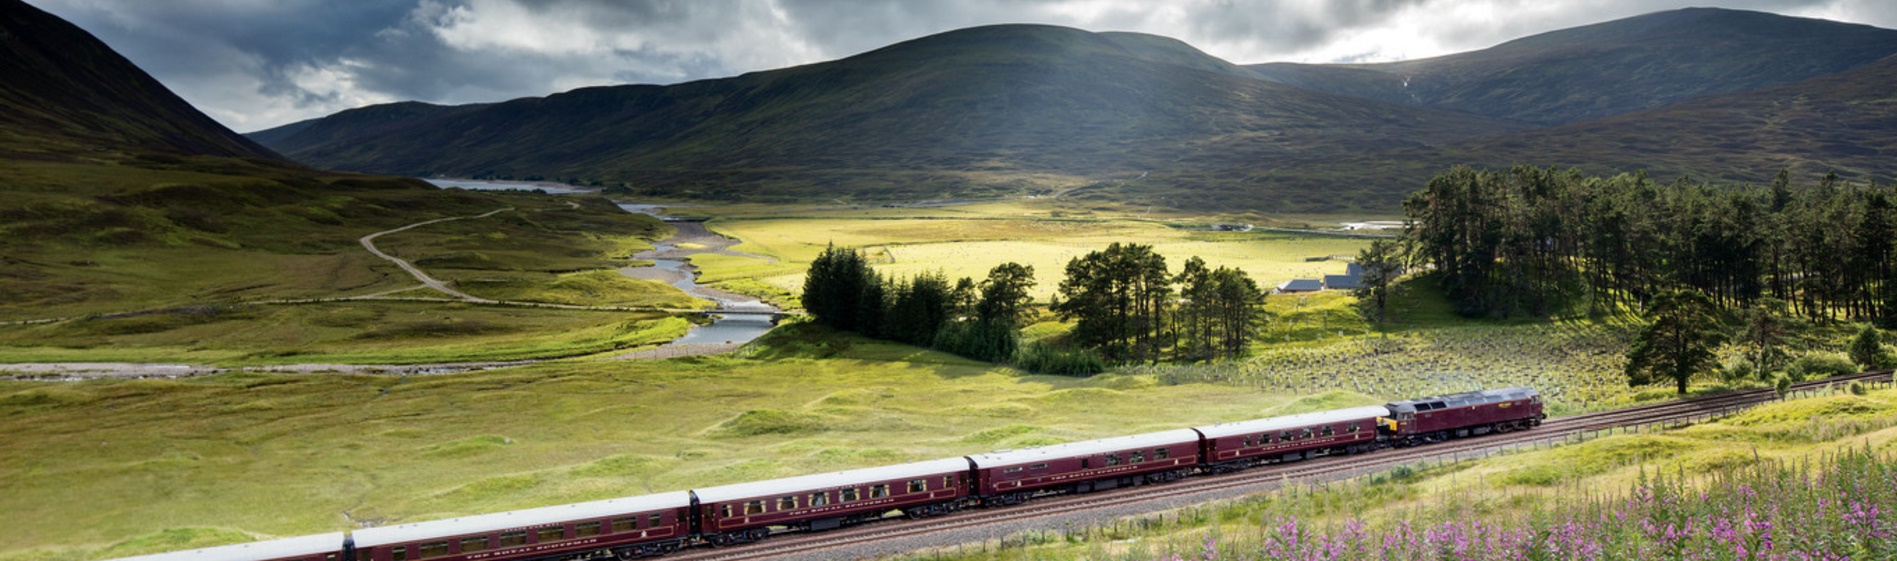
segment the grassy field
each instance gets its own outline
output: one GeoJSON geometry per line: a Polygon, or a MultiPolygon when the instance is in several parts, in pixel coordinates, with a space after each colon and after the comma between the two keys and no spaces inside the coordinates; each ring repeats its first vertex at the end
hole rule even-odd
{"type": "Polygon", "coordinates": [[[1088,560],[1245,559],[1383,559],[1388,558],[1517,559],[1526,543],[1550,544],[1566,550],[1547,559],[1678,558],[1670,552],[1712,549],[1710,556],[1684,558],[1727,559],[1746,536],[1777,535],[1777,554],[1799,559],[1788,551],[1851,553],[1867,559],[1892,550],[1888,534],[1878,538],[1876,528],[1888,526],[1890,513],[1863,509],[1891,503],[1887,480],[1897,449],[1897,390],[1877,390],[1860,397],[1846,392],[1767,405],[1722,420],[1659,432],[1611,435],[1561,447],[1532,449],[1481,459],[1413,465],[1349,482],[1303,486],[1116,523],[1109,527],[1068,529],[984,544],[928,553],[919,559],[1088,560]],[[1873,455],[1878,465],[1862,464],[1873,455]]]}
{"type": "Polygon", "coordinates": [[[394,364],[505,360],[583,355],[663,342],[683,334],[690,322],[656,313],[638,314],[424,302],[355,301],[297,305],[211,306],[126,317],[87,318],[49,324],[0,326],[0,356],[11,362],[186,362],[228,365],[313,363],[394,364]]]}
{"type": "Polygon", "coordinates": [[[775,336],[746,357],[712,357],[659,362],[565,361],[503,371],[414,377],[231,375],[182,380],[95,381],[75,383],[0,382],[0,476],[0,511],[13,536],[0,548],[0,560],[85,559],[198,543],[347,529],[359,521],[400,522],[767,478],[1367,403],[1369,398],[1339,394],[1308,399],[1215,385],[1161,386],[1151,377],[1108,375],[1090,379],[1026,376],[934,352],[832,334],[807,325],[775,336]]]}
{"type": "Polygon", "coordinates": [[[1139,210],[1110,206],[1090,207],[1072,202],[1044,200],[917,208],[814,208],[766,214],[747,207],[685,207],[683,213],[699,212],[716,218],[709,224],[715,231],[744,241],[731,249],[772,257],[778,262],[734,256],[695,257],[705,282],[726,283],[735,290],[761,285],[789,293],[799,292],[807,263],[829,245],[862,249],[885,275],[905,276],[941,269],[952,277],[983,277],[991,267],[1010,260],[1036,268],[1035,298],[1044,301],[1056,291],[1067,261],[1116,242],[1150,243],[1175,268],[1194,255],[1213,265],[1243,269],[1262,285],[1274,286],[1286,280],[1344,273],[1345,265],[1341,261],[1313,260],[1338,255],[1354,255],[1368,243],[1363,239],[1275,232],[1211,232],[1209,217],[1188,217],[1172,214],[1149,215],[1139,210]]]}
{"type": "MultiPolygon", "coordinates": [[[[69,318],[53,324],[0,325],[0,362],[79,361],[184,361],[226,364],[450,362],[574,356],[662,342],[683,333],[687,321],[648,315],[411,302],[337,302],[294,305],[249,305],[281,299],[318,299],[379,293],[418,285],[405,271],[362,250],[354,238],[385,226],[363,225],[341,236],[337,228],[281,232],[260,239],[282,244],[281,236],[304,235],[312,245],[301,250],[251,246],[209,247],[199,244],[118,247],[50,244],[8,254],[6,260],[34,263],[0,276],[0,287],[17,297],[0,306],[0,319],[69,318]]],[[[667,284],[623,277],[613,269],[637,263],[629,257],[674,230],[650,217],[625,213],[604,200],[500,192],[479,195],[480,209],[515,208],[486,218],[444,222],[377,238],[378,246],[475,295],[496,299],[563,304],[692,308],[708,305],[667,284]]],[[[430,290],[398,294],[407,297],[439,297],[430,290]]]]}

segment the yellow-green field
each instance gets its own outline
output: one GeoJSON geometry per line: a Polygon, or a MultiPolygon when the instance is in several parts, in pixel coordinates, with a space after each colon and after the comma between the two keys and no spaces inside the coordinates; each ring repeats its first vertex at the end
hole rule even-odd
{"type": "Polygon", "coordinates": [[[665,342],[684,334],[691,324],[687,320],[656,313],[599,312],[427,302],[351,301],[312,304],[214,307],[123,317],[83,318],[64,322],[0,327],[0,356],[11,362],[190,362],[235,366],[251,364],[403,364],[505,360],[583,355],[665,342]]]}
{"type": "Polygon", "coordinates": [[[1027,376],[950,356],[803,327],[781,335],[746,358],[716,357],[657,362],[569,361],[502,371],[438,376],[230,375],[184,380],[93,381],[74,383],[0,382],[0,473],[0,507],[11,536],[0,548],[0,559],[89,559],[194,543],[229,541],[236,535],[279,536],[353,528],[356,521],[400,522],[784,476],[1367,403],[1369,398],[1339,394],[1307,399],[1213,385],[1158,386],[1151,377],[1110,375],[1087,379],[1027,376]]]}
{"type": "Polygon", "coordinates": [[[883,274],[903,277],[941,269],[951,277],[981,277],[993,266],[1011,261],[1033,266],[1036,272],[1035,298],[1044,301],[1056,291],[1068,261],[1116,242],[1149,244],[1174,268],[1196,255],[1213,267],[1224,266],[1241,269],[1268,288],[1287,280],[1345,273],[1342,260],[1315,260],[1336,256],[1353,256],[1367,244],[1367,240],[1326,235],[1271,232],[1211,232],[1209,221],[1168,216],[1162,219],[1124,213],[1062,210],[1058,203],[1022,201],[932,208],[816,209],[791,214],[761,215],[743,209],[699,208],[708,214],[726,210],[710,223],[712,230],[744,241],[731,249],[773,257],[779,262],[732,256],[695,257],[703,282],[751,281],[793,293],[799,291],[808,262],[829,245],[862,249],[883,274]]]}

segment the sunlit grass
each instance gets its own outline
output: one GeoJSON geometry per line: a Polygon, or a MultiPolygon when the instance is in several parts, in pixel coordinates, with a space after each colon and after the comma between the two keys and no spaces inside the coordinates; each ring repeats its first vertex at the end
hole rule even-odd
{"type": "Polygon", "coordinates": [[[1090,379],[1028,376],[940,353],[800,328],[744,358],[703,358],[656,362],[560,362],[504,371],[412,377],[229,375],[198,379],[64,383],[0,382],[0,430],[11,436],[0,443],[0,506],[14,531],[0,557],[50,548],[81,548],[78,558],[96,557],[100,547],[174,528],[227,528],[258,535],[287,535],[346,529],[356,520],[408,521],[834,470],[1264,416],[1296,406],[1289,396],[1214,385],[1156,386],[1149,377],[1108,375],[1090,379]]]}

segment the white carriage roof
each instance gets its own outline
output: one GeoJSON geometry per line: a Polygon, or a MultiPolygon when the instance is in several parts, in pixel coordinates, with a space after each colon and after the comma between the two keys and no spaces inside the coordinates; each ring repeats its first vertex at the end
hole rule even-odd
{"type": "Polygon", "coordinates": [[[356,545],[360,548],[419,541],[508,529],[590,519],[603,519],[625,514],[681,508],[690,506],[690,494],[686,491],[672,492],[552,506],[364,529],[354,532],[356,545]]]}
{"type": "Polygon", "coordinates": [[[1199,434],[1191,429],[1177,429],[1167,431],[1076,442],[1016,450],[1005,450],[969,456],[980,468],[987,468],[1069,457],[1178,444],[1189,442],[1196,444],[1199,438],[1199,434]]]}
{"type": "Polygon", "coordinates": [[[966,473],[970,468],[966,458],[957,457],[888,466],[873,467],[771,480],[736,484],[693,490],[702,505],[739,499],[785,495],[874,482],[898,480],[954,472],[966,473]]]}
{"type": "Polygon", "coordinates": [[[1261,433],[1299,427],[1365,419],[1390,415],[1384,406],[1365,406],[1343,409],[1303,413],[1285,416],[1217,424],[1195,428],[1207,438],[1218,438],[1235,435],[1261,433]]]}
{"type": "Polygon", "coordinates": [[[343,532],[325,534],[301,536],[173,552],[125,558],[114,561],[253,561],[301,556],[311,556],[340,551],[344,537],[343,532]]]}

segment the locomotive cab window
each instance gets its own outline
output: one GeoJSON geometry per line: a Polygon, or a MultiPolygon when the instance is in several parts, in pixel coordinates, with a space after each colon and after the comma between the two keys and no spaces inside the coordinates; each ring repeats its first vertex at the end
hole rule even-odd
{"type": "Polygon", "coordinates": [[[474,537],[460,539],[460,550],[462,553],[475,552],[487,549],[487,540],[486,536],[474,537]]]}
{"type": "Polygon", "coordinates": [[[870,494],[870,498],[881,498],[888,497],[890,493],[890,489],[888,484],[878,484],[871,487],[870,494]]]}
{"type": "Polygon", "coordinates": [[[760,500],[755,500],[753,501],[748,501],[744,507],[744,514],[747,515],[759,514],[765,512],[764,502],[760,500]]]}
{"type": "Polygon", "coordinates": [[[809,503],[811,507],[816,507],[828,505],[828,497],[827,493],[814,493],[810,495],[809,503]]]}
{"type": "Polygon", "coordinates": [[[853,502],[859,500],[859,489],[854,487],[850,488],[846,488],[841,490],[839,494],[841,502],[853,502]]]}
{"type": "Polygon", "coordinates": [[[1169,458],[1169,448],[1156,448],[1154,451],[1154,460],[1165,460],[1169,458]]]}
{"type": "Polygon", "coordinates": [[[527,533],[524,529],[517,531],[507,532],[500,535],[498,541],[498,547],[510,547],[524,545],[526,544],[527,533]]]}
{"type": "Polygon", "coordinates": [[[907,493],[920,493],[926,491],[926,480],[922,479],[910,480],[907,485],[907,493]]]}
{"type": "Polygon", "coordinates": [[[637,526],[637,516],[632,517],[623,517],[612,520],[611,525],[611,532],[623,532],[635,530],[637,526]]]}
{"type": "Polygon", "coordinates": [[[798,503],[796,496],[787,496],[779,498],[777,510],[781,511],[797,509],[798,503]]]}

